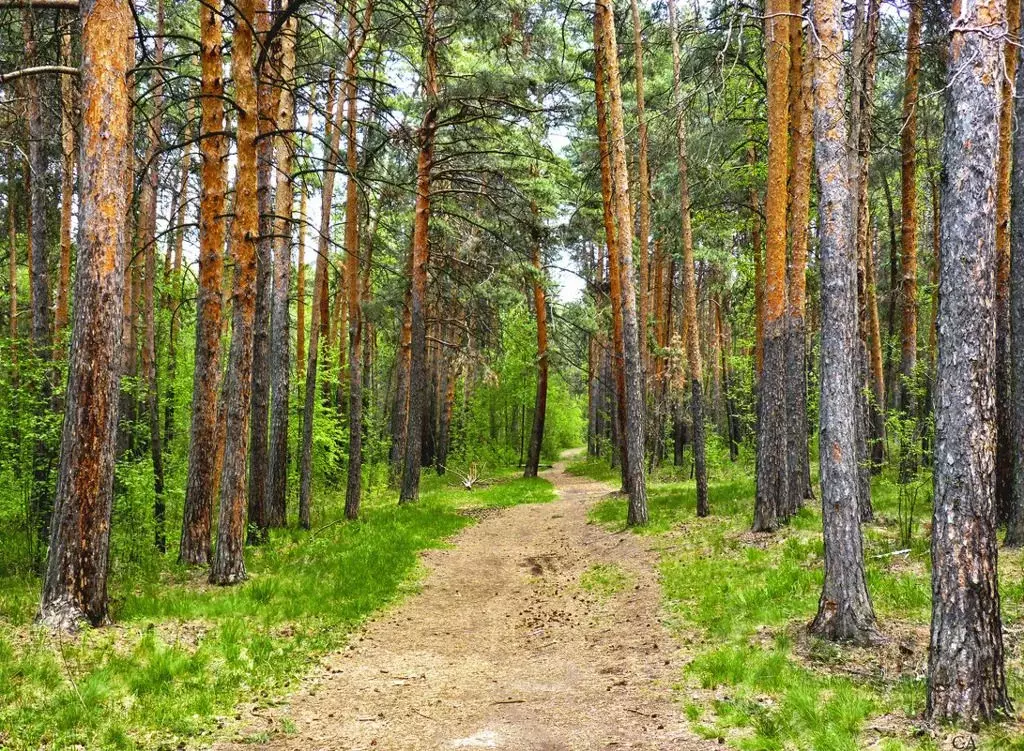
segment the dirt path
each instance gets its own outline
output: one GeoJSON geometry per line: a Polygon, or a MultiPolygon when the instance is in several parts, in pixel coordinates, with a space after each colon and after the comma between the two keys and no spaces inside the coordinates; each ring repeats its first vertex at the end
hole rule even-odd
{"type": "Polygon", "coordinates": [[[248,733],[289,726],[290,733],[275,732],[267,745],[224,745],[223,749],[360,750],[480,749],[555,750],[719,748],[688,733],[679,706],[672,701],[671,687],[681,668],[675,645],[660,621],[660,594],[654,566],[656,556],[637,535],[611,533],[586,522],[587,507],[610,491],[607,486],[565,474],[563,461],[544,474],[560,492],[555,502],[509,508],[461,532],[450,549],[428,551],[423,558],[428,571],[421,590],[356,633],[345,651],[326,657],[301,690],[275,712],[277,718],[254,717],[248,733]],[[600,598],[581,589],[580,576],[595,564],[615,564],[628,574],[629,584],[619,593],[600,598]]]}

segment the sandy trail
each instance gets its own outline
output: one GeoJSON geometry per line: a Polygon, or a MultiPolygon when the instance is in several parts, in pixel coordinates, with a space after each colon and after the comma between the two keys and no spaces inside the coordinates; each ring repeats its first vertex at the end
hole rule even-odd
{"type": "Polygon", "coordinates": [[[245,732],[273,731],[269,744],[222,744],[221,749],[342,750],[501,749],[538,751],[544,749],[694,749],[719,747],[693,735],[672,696],[672,683],[680,676],[681,656],[662,623],[655,554],[642,536],[611,532],[586,522],[587,508],[609,492],[609,486],[565,474],[562,461],[543,475],[559,489],[555,502],[514,507],[489,516],[458,534],[451,549],[427,551],[422,591],[381,614],[354,635],[346,650],[327,656],[285,705],[252,719],[245,732]],[[602,599],[581,589],[580,576],[595,564],[615,564],[629,574],[629,584],[623,591],[602,599]]]}

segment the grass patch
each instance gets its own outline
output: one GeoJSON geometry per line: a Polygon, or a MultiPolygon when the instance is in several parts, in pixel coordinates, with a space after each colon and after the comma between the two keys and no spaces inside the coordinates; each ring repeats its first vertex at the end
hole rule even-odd
{"type": "Polygon", "coordinates": [[[622,479],[620,469],[611,467],[606,459],[594,457],[588,457],[584,455],[582,458],[567,465],[565,472],[573,476],[586,477],[600,482],[617,483],[622,479]]]}
{"type": "Polygon", "coordinates": [[[584,571],[580,578],[580,585],[582,589],[603,599],[609,598],[626,589],[630,582],[630,577],[622,568],[615,564],[595,564],[584,571]]]}
{"type": "MultiPolygon", "coordinates": [[[[908,543],[899,532],[907,527],[907,504],[892,476],[876,477],[872,486],[876,521],[864,527],[867,580],[879,622],[891,643],[879,649],[861,649],[812,639],[805,630],[816,611],[823,578],[823,548],[819,505],[813,500],[777,534],[750,534],[755,486],[752,466],[741,461],[737,466],[710,472],[710,518],[696,519],[695,484],[677,469],[656,472],[649,486],[650,524],[635,533],[659,537],[661,586],[672,626],[693,653],[678,686],[685,713],[699,734],[744,751],[795,749],[842,751],[867,747],[895,751],[929,751],[950,746],[955,729],[941,729],[936,738],[921,732],[930,604],[929,542],[925,534],[931,511],[928,479],[923,479],[910,522],[914,532],[908,543]]],[[[1019,551],[1000,550],[1001,591],[1005,626],[1012,630],[1024,616],[1023,558],[1019,551]]],[[[986,728],[974,736],[960,735],[980,749],[1024,749],[1024,727],[1015,723],[986,728]]],[[[625,529],[626,501],[614,495],[591,507],[590,521],[618,530],[625,529]]],[[[1024,665],[1018,639],[1006,641],[1009,689],[1018,706],[1024,698],[1024,665]]],[[[597,474],[588,461],[577,468],[580,474],[597,474]]]]}
{"type": "Polygon", "coordinates": [[[177,566],[172,552],[133,577],[115,577],[111,582],[113,626],[57,640],[31,624],[40,582],[30,575],[0,578],[0,746],[6,749],[73,748],[124,749],[176,746],[181,739],[208,744],[241,700],[270,703],[293,688],[314,657],[340,647],[354,626],[414,587],[420,551],[439,545],[473,520],[457,511],[465,507],[499,507],[550,500],[556,494],[546,480],[496,478],[490,486],[467,492],[455,480],[425,474],[420,502],[399,508],[392,493],[369,494],[358,522],[342,522],[344,493],[320,493],[317,500],[324,512],[315,531],[272,530],[268,544],[247,550],[248,582],[228,589],[206,585],[206,572],[177,566]]]}

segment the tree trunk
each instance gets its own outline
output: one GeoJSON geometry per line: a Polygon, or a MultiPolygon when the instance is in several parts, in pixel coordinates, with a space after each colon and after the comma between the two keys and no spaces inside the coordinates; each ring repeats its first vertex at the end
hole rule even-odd
{"type": "MultiPolygon", "coordinates": [[[[411,331],[410,291],[407,286],[404,298],[402,321],[399,334],[399,348],[397,352],[395,365],[396,379],[395,399],[392,412],[391,426],[392,440],[389,459],[393,483],[398,483],[405,454],[406,432],[408,425],[409,374],[410,365],[411,331]]],[[[408,258],[411,263],[412,256],[410,252],[408,258]]]]}
{"type": "Polygon", "coordinates": [[[99,7],[94,0],[84,0],[80,3],[82,59],[80,68],[82,116],[80,215],[80,248],[75,285],[75,310],[54,519],[38,620],[52,628],[71,631],[84,621],[97,626],[107,621],[107,581],[117,421],[121,326],[127,217],[131,192],[123,189],[131,173],[129,113],[131,98],[126,79],[133,60],[133,19],[127,2],[110,0],[99,7]]]}
{"type": "Polygon", "coordinates": [[[676,129],[681,221],[682,267],[681,271],[683,296],[682,313],[690,389],[693,432],[694,471],[696,482],[696,513],[700,518],[709,515],[705,446],[705,431],[703,409],[702,374],[703,370],[697,314],[695,267],[690,209],[685,113],[682,97],[681,61],[676,26],[674,0],[669,0],[669,24],[672,41],[673,63],[673,99],[676,109],[676,129]]]}
{"type": "Polygon", "coordinates": [[[789,512],[788,427],[786,393],[786,231],[789,120],[787,83],[790,65],[790,39],[789,4],[787,0],[768,0],[765,31],[769,134],[768,182],[765,200],[766,230],[766,247],[764,267],[763,330],[763,364],[758,389],[757,485],[753,531],[774,531],[789,512]]]}
{"type": "Polygon", "coordinates": [[[159,400],[156,339],[156,309],[155,286],[157,270],[157,244],[156,229],[158,192],[160,183],[158,156],[161,150],[163,101],[163,74],[160,69],[163,64],[164,36],[164,8],[162,0],[158,0],[154,58],[154,76],[156,80],[152,85],[153,112],[148,121],[148,144],[146,154],[146,167],[139,199],[139,222],[137,228],[138,245],[144,259],[144,274],[142,294],[142,309],[144,324],[144,339],[142,357],[142,369],[145,382],[145,401],[149,430],[149,446],[153,470],[154,512],[154,540],[157,550],[162,553],[166,550],[163,452],[159,400]]]}
{"type": "MultiPolygon", "coordinates": [[[[273,261],[275,218],[272,180],[278,173],[275,157],[273,134],[281,91],[273,79],[279,73],[282,60],[282,37],[279,33],[267,47],[264,65],[256,72],[259,139],[257,143],[257,164],[259,227],[256,243],[256,275],[250,403],[249,439],[247,537],[249,544],[257,544],[265,540],[267,527],[268,471],[271,462],[268,441],[268,425],[270,390],[270,333],[273,290],[273,261]]],[[[257,0],[255,30],[260,45],[272,25],[269,0],[257,0]]]]}
{"type": "Polygon", "coordinates": [[[820,428],[820,465],[825,553],[825,577],[818,612],[809,629],[822,638],[866,644],[879,640],[874,614],[866,586],[859,509],[858,473],[854,423],[857,411],[855,358],[858,341],[857,331],[855,202],[848,141],[842,66],[842,6],[838,0],[815,0],[813,21],[817,40],[814,78],[815,106],[814,110],[821,232],[820,254],[822,313],[820,428]]]}
{"type": "MultiPolygon", "coordinates": [[[[17,343],[18,337],[18,313],[17,266],[16,227],[14,193],[13,188],[8,191],[7,209],[8,229],[8,307],[9,318],[8,333],[10,339],[11,355],[11,365],[16,383],[18,350],[17,343]]],[[[12,166],[8,183],[13,184],[14,169],[12,166]]],[[[13,165],[13,154],[11,157],[13,165]]]]}
{"type": "MultiPolygon", "coordinates": [[[[996,344],[995,367],[996,411],[995,501],[998,524],[1007,523],[1012,513],[1013,501],[1013,461],[1011,427],[1012,414],[1011,399],[1011,365],[1013,353],[1010,348],[1010,276],[1011,256],[1009,227],[1011,207],[1010,180],[1012,156],[1014,93],[1013,83],[1018,59],[1017,46],[1007,43],[1004,48],[1001,76],[1002,88],[999,123],[1000,128],[996,207],[996,344]]],[[[1007,30],[1011,39],[1016,40],[1020,31],[1021,11],[1021,0],[1006,0],[1007,30]]],[[[1024,350],[1017,355],[1024,356],[1024,350]]]]}
{"type": "MultiPolygon", "coordinates": [[[[906,68],[900,138],[901,160],[901,265],[902,281],[900,298],[902,311],[901,328],[900,384],[898,390],[898,406],[908,418],[916,417],[915,390],[915,373],[917,358],[917,221],[916,156],[919,78],[921,62],[921,34],[924,4],[923,0],[911,0],[907,33],[906,68]]],[[[900,447],[905,454],[909,447],[900,447]]]]}
{"type": "MultiPolygon", "coordinates": [[[[35,355],[44,364],[50,360],[52,351],[49,268],[49,235],[47,217],[48,193],[46,184],[48,167],[47,148],[47,128],[38,80],[35,76],[28,76],[25,81],[26,114],[28,123],[28,148],[27,169],[29,210],[27,214],[29,249],[28,254],[32,344],[35,355]]],[[[50,521],[53,510],[53,499],[50,484],[51,466],[53,461],[52,450],[42,439],[36,439],[33,451],[33,478],[30,503],[31,517],[40,543],[49,538],[50,521]]],[[[23,31],[26,61],[36,62],[35,22],[32,9],[27,6],[23,11],[23,31]]],[[[51,374],[48,369],[41,381],[41,403],[49,404],[52,392],[51,374]]]]}
{"type": "Polygon", "coordinates": [[[935,721],[988,719],[1010,712],[1005,676],[998,584],[994,497],[995,389],[995,332],[997,187],[999,155],[999,110],[1003,39],[975,32],[978,27],[1004,24],[1006,3],[1002,0],[967,0],[961,3],[951,29],[944,133],[937,377],[935,395],[936,436],[932,541],[932,613],[927,686],[926,716],[935,721]]]}
{"type": "Polygon", "coordinates": [[[851,176],[854,183],[857,273],[858,325],[860,353],[856,360],[859,374],[858,399],[860,405],[857,440],[862,521],[873,519],[870,482],[872,467],[870,459],[874,451],[881,451],[884,444],[884,415],[881,411],[884,400],[884,383],[881,368],[881,343],[877,335],[877,307],[873,287],[872,240],[868,183],[869,155],[874,111],[873,100],[875,80],[879,9],[878,0],[860,0],[856,3],[852,63],[854,71],[851,123],[851,147],[854,151],[856,165],[851,176]]]}
{"type": "Polygon", "coordinates": [[[629,494],[627,525],[646,525],[648,518],[644,455],[644,412],[643,379],[633,275],[633,245],[623,113],[614,15],[606,0],[597,0],[596,6],[603,32],[595,40],[595,46],[600,46],[599,54],[603,54],[608,80],[609,148],[616,223],[616,242],[620,265],[623,330],[622,350],[625,379],[625,407],[623,419],[627,489],[629,494]]]}
{"type": "Polygon", "coordinates": [[[788,297],[786,335],[786,385],[788,492],[788,513],[794,513],[802,506],[803,500],[812,497],[810,480],[808,446],[806,356],[806,324],[805,320],[808,235],[813,146],[812,97],[813,56],[809,47],[805,54],[801,0],[791,0],[790,35],[789,106],[792,164],[789,180],[789,230],[791,250],[787,273],[788,297]]]}
{"type": "MultiPolygon", "coordinates": [[[[762,250],[761,202],[756,188],[752,182],[749,194],[751,254],[753,258],[754,276],[754,320],[755,332],[754,355],[754,377],[753,382],[757,388],[763,371],[764,349],[764,257],[762,250]]],[[[746,154],[747,164],[752,173],[757,165],[757,157],[755,148],[752,142],[748,146],[746,154]]]]}
{"type": "Polygon", "coordinates": [[[648,161],[648,131],[645,109],[645,89],[643,59],[643,45],[638,0],[631,0],[631,9],[633,29],[637,136],[638,140],[637,147],[638,232],[638,248],[640,293],[638,297],[639,335],[642,363],[646,374],[649,357],[648,334],[649,317],[648,298],[650,270],[649,255],[649,244],[651,229],[650,202],[650,173],[648,161]]]}
{"type": "MultiPolygon", "coordinates": [[[[57,296],[54,323],[55,357],[59,357],[63,351],[62,336],[68,324],[71,262],[71,229],[73,194],[75,188],[74,175],[75,163],[74,82],[71,76],[62,75],[60,80],[61,102],[61,187],[60,249],[57,296]]],[[[60,53],[62,65],[71,65],[71,23],[65,18],[66,24],[61,32],[60,53]]]]}
{"type": "Polygon", "coordinates": [[[286,527],[287,498],[289,421],[289,400],[291,379],[289,294],[291,281],[292,215],[294,199],[293,161],[295,144],[289,132],[295,128],[295,100],[293,95],[297,22],[294,17],[286,21],[280,33],[280,51],[275,68],[277,95],[276,129],[281,133],[275,137],[277,176],[274,210],[273,252],[274,256],[270,343],[270,387],[271,391],[269,457],[269,467],[263,513],[263,519],[267,527],[286,527]]]}
{"type": "Polygon", "coordinates": [[[256,290],[256,241],[259,231],[257,144],[258,135],[256,82],[253,67],[253,22],[256,8],[254,0],[239,0],[235,8],[238,16],[233,38],[232,67],[238,110],[237,139],[237,171],[231,244],[234,263],[234,281],[232,295],[232,334],[228,365],[222,394],[226,407],[225,439],[220,488],[220,502],[217,543],[210,574],[210,583],[218,585],[235,584],[245,579],[244,548],[246,525],[246,473],[253,360],[253,332],[256,290]]]}
{"type": "MultiPolygon", "coordinates": [[[[532,279],[534,310],[537,322],[537,376],[533,423],[524,477],[537,477],[540,459],[544,435],[548,384],[548,343],[546,297],[541,252],[540,226],[534,226],[532,261],[533,270],[532,279]]],[[[538,221],[536,201],[532,205],[534,221],[538,221]]]]}
{"type": "MultiPolygon", "coordinates": [[[[1011,372],[1010,407],[1011,411],[1012,499],[1005,541],[1007,546],[1018,547],[1024,544],[1024,129],[1018,126],[1024,123],[1024,97],[1013,98],[1017,128],[1013,133],[1013,157],[1012,162],[1010,236],[1011,254],[1010,277],[1010,352],[1015,355],[1011,360],[1011,372]]],[[[1024,68],[1019,59],[1016,69],[1016,91],[1024,94],[1024,68]]],[[[1021,53],[1014,46],[1015,54],[1021,53]]]]}
{"type": "Polygon", "coordinates": [[[363,24],[359,25],[355,12],[356,0],[351,0],[348,19],[349,25],[348,50],[346,58],[347,147],[346,216],[345,235],[347,284],[348,290],[349,408],[349,463],[346,492],[345,515],[347,519],[357,519],[359,512],[362,485],[363,391],[362,369],[363,336],[360,252],[357,144],[357,70],[358,56],[372,16],[373,1],[367,3],[363,24]]]}
{"type": "Polygon", "coordinates": [[[435,0],[425,0],[424,25],[424,55],[425,73],[423,82],[426,108],[418,135],[419,147],[410,283],[410,372],[405,457],[399,503],[409,503],[418,500],[422,454],[423,432],[427,408],[426,331],[426,317],[425,312],[430,249],[429,236],[434,145],[438,119],[438,78],[436,49],[435,0]]]}
{"type": "Polygon", "coordinates": [[[199,146],[202,158],[199,216],[199,281],[188,471],[179,560],[186,564],[206,565],[210,558],[210,534],[212,509],[219,473],[217,457],[219,453],[218,396],[220,381],[220,345],[223,311],[222,287],[226,231],[225,214],[227,169],[225,137],[216,135],[224,129],[222,62],[221,0],[213,0],[199,7],[201,36],[201,138],[199,146]]]}
{"type": "Polygon", "coordinates": [[[608,116],[607,75],[603,49],[596,43],[604,32],[601,26],[601,12],[599,8],[595,13],[595,64],[594,68],[597,136],[601,174],[602,205],[606,247],[608,259],[608,291],[612,316],[612,331],[611,374],[615,381],[614,402],[614,416],[610,423],[615,437],[610,454],[611,466],[620,468],[622,492],[628,492],[628,482],[626,454],[627,449],[620,426],[625,422],[625,370],[623,362],[623,319],[621,285],[621,275],[613,192],[613,170],[608,133],[608,116]]]}
{"type": "MultiPolygon", "coordinates": [[[[306,244],[308,215],[307,208],[307,190],[303,179],[300,189],[299,227],[298,242],[298,255],[296,267],[296,347],[295,364],[297,381],[302,382],[305,373],[306,339],[306,244]]],[[[310,108],[307,118],[306,133],[313,133],[313,108],[310,108]]]]}

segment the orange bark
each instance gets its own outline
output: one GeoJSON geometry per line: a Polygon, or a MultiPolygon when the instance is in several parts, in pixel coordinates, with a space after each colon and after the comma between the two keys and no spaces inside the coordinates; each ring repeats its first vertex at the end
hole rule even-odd
{"type": "Polygon", "coordinates": [[[645,110],[645,97],[643,55],[643,43],[641,33],[641,22],[637,0],[631,0],[631,8],[633,27],[636,109],[636,115],[638,132],[637,183],[639,211],[638,220],[638,246],[640,294],[638,300],[640,331],[640,346],[646,369],[649,356],[648,337],[649,313],[647,299],[650,287],[650,260],[649,256],[650,220],[650,197],[648,151],[648,131],[645,110]]]}
{"type": "Polygon", "coordinates": [[[789,126],[788,89],[787,83],[790,64],[790,31],[788,14],[790,10],[788,0],[767,0],[765,28],[766,42],[766,61],[768,84],[768,131],[769,135],[767,188],[765,197],[766,245],[764,268],[764,325],[767,330],[783,318],[786,307],[786,233],[789,126]]]}

